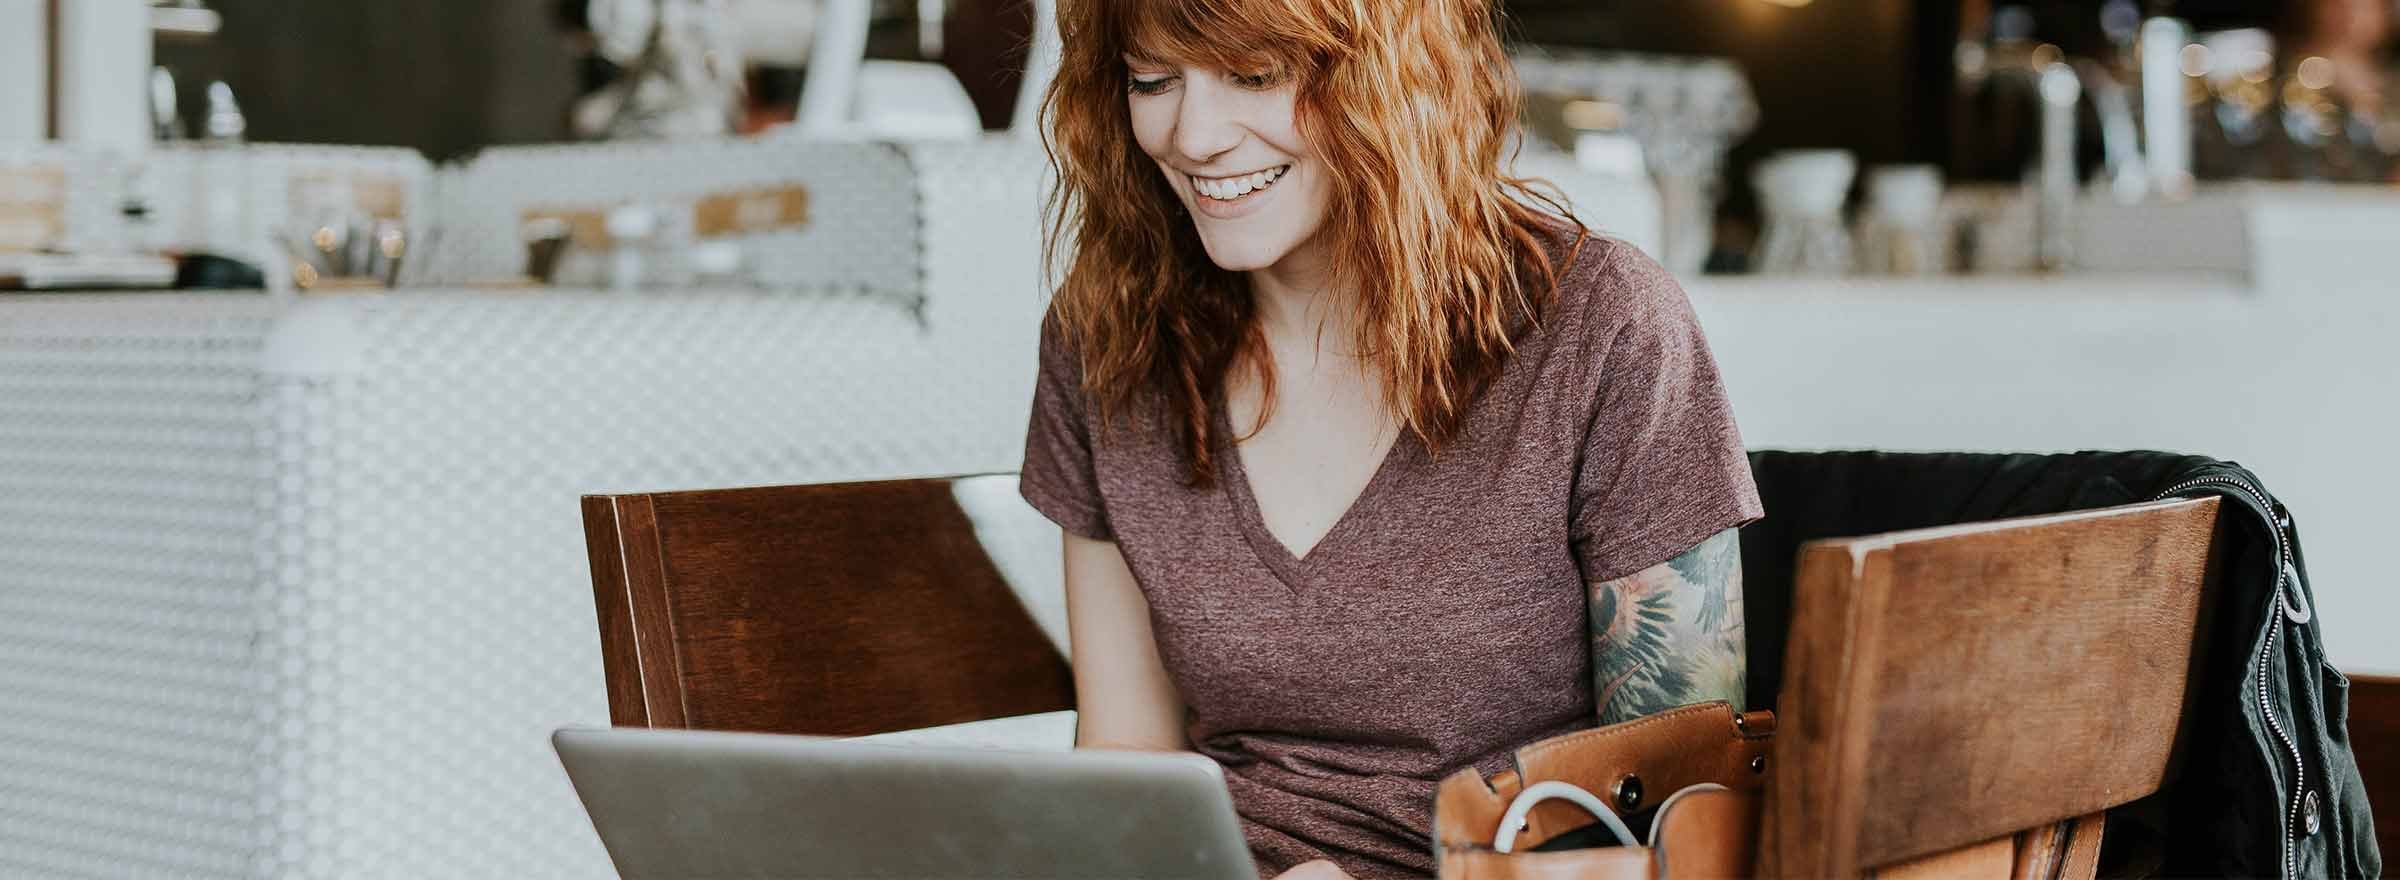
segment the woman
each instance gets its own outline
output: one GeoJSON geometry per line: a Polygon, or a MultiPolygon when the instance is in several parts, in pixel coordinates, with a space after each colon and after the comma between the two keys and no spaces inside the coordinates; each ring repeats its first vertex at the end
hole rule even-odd
{"type": "Polygon", "coordinates": [[[1762,512],[1713,362],[1681,289],[1633,246],[1592,235],[1504,169],[1518,95],[1486,0],[1070,0],[1060,6],[1065,59],[1046,99],[1048,145],[1060,172],[1049,238],[1065,275],[1042,325],[1039,375],[1021,480],[1023,497],[1062,527],[1080,747],[1195,750],[1218,760],[1260,868],[1289,877],[1403,877],[1429,874],[1431,796],[1440,777],[1463,766],[1500,770],[1518,745],[1695,701],[1741,698],[1742,636],[1734,529],[1762,512]]]}

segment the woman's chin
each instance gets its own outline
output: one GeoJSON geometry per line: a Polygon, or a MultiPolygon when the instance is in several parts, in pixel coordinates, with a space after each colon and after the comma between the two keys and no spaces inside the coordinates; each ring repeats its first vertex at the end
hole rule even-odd
{"type": "Polygon", "coordinates": [[[1203,235],[1203,246],[1211,260],[1220,269],[1231,272],[1246,272],[1260,270],[1274,265],[1291,249],[1287,246],[1271,246],[1256,242],[1213,241],[1203,235]]]}

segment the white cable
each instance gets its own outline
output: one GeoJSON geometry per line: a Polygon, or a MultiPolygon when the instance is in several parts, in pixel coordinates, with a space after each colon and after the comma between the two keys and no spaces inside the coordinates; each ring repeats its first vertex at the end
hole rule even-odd
{"type": "Polygon", "coordinates": [[[1522,829],[1526,815],[1536,803],[1553,798],[1568,800],[1592,813],[1625,846],[1639,845],[1629,828],[1603,801],[1583,788],[1561,781],[1551,780],[1537,783],[1528,787],[1512,800],[1504,815],[1493,848],[1500,853],[1511,853],[1517,835],[1522,829]]]}
{"type": "Polygon", "coordinates": [[[1731,789],[1724,785],[1713,783],[1698,783],[1681,788],[1663,802],[1653,816],[1648,838],[1655,846],[1659,840],[1658,835],[1662,824],[1672,806],[1681,798],[1696,791],[1730,791],[1731,789]]]}

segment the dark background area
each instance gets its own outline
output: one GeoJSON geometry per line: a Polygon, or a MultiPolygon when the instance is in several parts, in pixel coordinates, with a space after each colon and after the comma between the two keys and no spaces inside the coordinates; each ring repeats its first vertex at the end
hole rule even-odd
{"type": "MultiPolygon", "coordinates": [[[[252,140],[410,146],[438,159],[462,156],[483,145],[566,140],[566,112],[589,72],[579,61],[579,44],[562,23],[563,0],[410,0],[404,4],[309,0],[214,0],[225,27],[206,44],[161,44],[158,58],[177,73],[187,118],[197,118],[206,81],[220,77],[231,85],[248,116],[252,140]]],[[[1856,151],[1862,165],[1906,161],[1940,162],[1948,155],[1952,55],[1964,9],[1990,0],[1818,0],[1797,8],[1759,0],[1515,0],[1504,4],[1518,35],[1546,42],[1644,52],[1724,56],[1744,69],[1762,110],[1758,128],[1734,151],[1735,168],[1782,147],[1840,146],[1856,151]]],[[[947,28],[950,58],[992,124],[1003,121],[1015,83],[1000,67],[1023,38],[1021,0],[957,0],[947,28]]],[[[2099,0],[2031,1],[2041,36],[2078,55],[2095,36],[2099,0]]],[[[2187,0],[2148,8],[2184,16],[2205,28],[2270,22],[2280,5],[2262,0],[2187,0]]],[[[764,83],[777,95],[796,94],[796,78],[786,76],[764,83]]]]}
{"type": "MultiPolygon", "coordinates": [[[[1939,161],[1947,149],[1946,112],[1959,3],[1918,0],[1817,0],[1798,9],[1759,0],[1638,0],[1610,4],[1607,14],[1594,13],[1595,4],[1560,0],[1526,0],[1507,4],[1519,34],[1546,42],[1665,54],[1730,57],[1743,69],[1760,109],[1757,128],[1733,148],[1728,167],[1740,170],[1769,153],[1785,148],[1839,146],[1856,152],[1862,166],[1902,161],[1939,161]]],[[[1753,212],[1744,175],[1729,173],[1728,209],[1739,216],[1753,212]]]]}
{"type": "Polygon", "coordinates": [[[566,140],[566,113],[577,92],[576,44],[555,24],[556,0],[406,0],[402,2],[360,2],[356,0],[210,0],[224,20],[220,33],[203,43],[159,43],[156,59],[178,76],[178,103],[187,121],[199,119],[208,80],[227,81],[247,118],[252,141],[411,146],[437,159],[460,156],[484,145],[566,140]]]}
{"type": "MultiPolygon", "coordinates": [[[[1520,38],[1638,52],[1727,57],[1742,67],[1761,110],[1756,129],[1734,147],[1728,162],[1727,212],[1746,218],[1756,213],[1743,170],[1769,153],[1788,148],[1841,147],[1856,153],[1860,167],[1905,162],[1948,164],[1953,159],[1954,52],[1964,26],[1995,6],[2015,5],[2033,14],[2036,36],[2073,56],[2091,56],[2106,44],[2098,23],[2103,0],[1818,0],[1796,8],[1759,0],[1621,0],[1610,4],[1581,0],[1503,0],[1520,38]]],[[[2283,3],[2272,0],[2146,0],[2143,13],[2181,16],[2199,30],[2270,25],[2281,15],[2283,3]]]]}

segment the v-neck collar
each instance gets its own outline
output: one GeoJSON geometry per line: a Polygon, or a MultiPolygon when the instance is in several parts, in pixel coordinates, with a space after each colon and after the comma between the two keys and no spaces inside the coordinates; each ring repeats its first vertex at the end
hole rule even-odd
{"type": "Polygon", "coordinates": [[[1305,557],[1295,556],[1267,527],[1232,432],[1228,404],[1221,386],[1211,403],[1212,426],[1220,479],[1240,530],[1259,558],[1294,592],[1304,592],[1315,579],[1317,569],[1329,559],[1348,535],[1362,527],[1361,522],[1373,512],[1379,492],[1393,480],[1414,441],[1412,433],[1403,428],[1386,449],[1374,473],[1329,529],[1309,548],[1305,557]]]}

